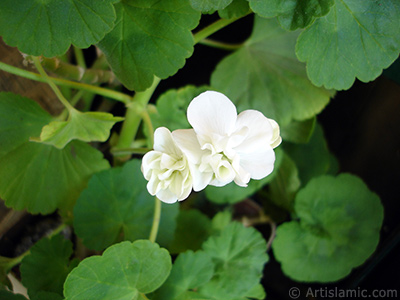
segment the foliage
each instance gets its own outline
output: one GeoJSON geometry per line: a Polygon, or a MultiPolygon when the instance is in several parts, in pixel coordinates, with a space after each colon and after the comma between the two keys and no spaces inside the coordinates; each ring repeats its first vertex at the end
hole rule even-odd
{"type": "MultiPolygon", "coordinates": [[[[265,299],[266,292],[260,283],[271,243],[274,255],[287,277],[302,282],[328,282],[340,280],[366,261],[377,247],[383,218],[383,208],[378,197],[357,176],[339,173],[339,164],[329,150],[318,116],[338,90],[349,89],[356,79],[366,82],[376,78],[398,58],[400,50],[400,3],[395,0],[268,0],[97,0],[18,0],[3,0],[0,9],[0,35],[6,44],[15,47],[33,60],[38,71],[19,68],[0,61],[0,70],[48,84],[65,108],[58,116],[52,116],[33,100],[14,93],[0,91],[0,196],[8,207],[34,214],[57,214],[63,223],[48,237],[43,237],[28,251],[16,258],[0,257],[0,299],[21,300],[26,298],[1,289],[10,285],[6,275],[21,262],[21,279],[32,300],[103,300],[151,299],[156,300],[230,300],[265,299]],[[184,67],[192,68],[193,52],[205,50],[204,45],[220,48],[221,59],[199,87],[188,81],[182,87],[167,79],[184,67]],[[197,174],[192,185],[201,186],[182,203],[162,204],[155,196],[179,174],[197,174]],[[265,145],[272,157],[273,173],[258,180],[236,180],[216,180],[217,173],[223,177],[227,161],[232,174],[240,174],[243,161],[252,161],[251,169],[257,169],[265,159],[262,150],[250,145],[265,145]],[[213,109],[218,103],[209,99],[198,101],[195,108],[191,101],[205,91],[224,93],[232,102],[232,122],[223,116],[226,111],[213,109]],[[152,153],[155,128],[167,127],[171,143],[164,143],[167,135],[156,136],[157,155],[145,167],[162,166],[147,183],[143,175],[142,155],[152,153]],[[251,33],[239,44],[226,43],[225,32],[236,36],[241,27],[227,26],[240,19],[252,24],[251,33]],[[267,136],[282,137],[282,146],[267,142],[256,134],[261,125],[245,112],[268,120],[267,136]],[[84,74],[88,71],[93,75],[91,83],[69,80],[69,73],[84,74]],[[184,148],[195,145],[198,152],[211,154],[194,160],[184,148]],[[262,232],[250,225],[268,223],[277,234],[262,232]],[[203,187],[197,179],[204,175],[216,186],[203,187]],[[70,239],[56,234],[66,227],[74,233],[70,239]],[[266,207],[280,210],[279,219],[266,207]],[[201,129],[210,127],[215,126],[204,135],[201,129]]],[[[198,64],[202,67],[212,61],[207,58],[198,64]]]]}

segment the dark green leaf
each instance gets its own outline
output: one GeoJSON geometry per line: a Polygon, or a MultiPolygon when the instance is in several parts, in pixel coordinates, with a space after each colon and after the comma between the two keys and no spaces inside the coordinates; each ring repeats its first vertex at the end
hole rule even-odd
{"type": "Polygon", "coordinates": [[[280,133],[283,141],[287,142],[300,143],[307,143],[311,137],[313,133],[316,121],[315,117],[308,120],[302,121],[293,121],[286,125],[280,128],[280,133]]]}
{"type": "Polygon", "coordinates": [[[211,11],[222,9],[223,9],[227,6],[233,1],[231,0],[190,0],[191,5],[194,9],[198,11],[207,13],[211,11]]]}
{"type": "Polygon", "coordinates": [[[293,221],[279,226],[276,237],[273,243],[273,249],[276,259],[281,262],[284,273],[295,280],[310,282],[327,282],[339,280],[349,274],[352,269],[362,264],[374,251],[379,241],[379,233],[383,218],[383,208],[377,195],[368,190],[367,186],[357,177],[349,174],[342,174],[337,177],[327,176],[322,176],[311,180],[306,187],[298,192],[295,202],[295,211],[301,222],[293,221]]]}
{"type": "Polygon", "coordinates": [[[225,8],[218,11],[219,16],[222,18],[229,19],[234,18],[238,18],[243,16],[250,12],[250,9],[249,4],[247,0],[233,0],[231,4],[230,4],[225,8]]]}
{"type": "Polygon", "coordinates": [[[210,236],[211,230],[211,223],[210,219],[199,211],[194,209],[189,210],[180,210],[177,220],[177,227],[175,233],[174,239],[169,248],[171,253],[178,253],[183,252],[187,250],[196,250],[200,249],[202,243],[210,236]]]}
{"type": "Polygon", "coordinates": [[[30,297],[30,300],[62,300],[65,298],[61,296],[62,295],[56,293],[50,292],[39,291],[39,292],[32,297],[30,297]]]}
{"type": "Polygon", "coordinates": [[[399,56],[400,46],[400,2],[396,0],[375,1],[369,0],[337,0],[328,15],[317,20],[299,36],[296,48],[296,54],[301,61],[307,62],[307,73],[312,82],[318,86],[324,86],[329,89],[333,88],[339,90],[350,88],[356,77],[364,82],[371,81],[381,74],[383,68],[387,68],[399,56]]]}
{"type": "Polygon", "coordinates": [[[2,0],[0,12],[0,35],[9,46],[17,46],[21,52],[36,56],[43,55],[49,57],[60,55],[65,53],[72,44],[80,48],[86,48],[98,42],[104,37],[106,33],[112,29],[116,17],[113,5],[114,0],[100,0],[96,1],[88,0],[70,0],[66,1],[54,0],[43,0],[39,1],[23,0],[14,1],[12,0],[2,0]]]}
{"type": "Polygon", "coordinates": [[[27,300],[23,295],[19,294],[14,294],[8,291],[4,290],[0,290],[0,299],[5,300],[27,300]]]}
{"type": "Polygon", "coordinates": [[[25,209],[32,213],[40,213],[45,214],[53,211],[57,208],[70,209],[87,183],[90,176],[94,173],[109,167],[109,165],[100,152],[86,144],[78,141],[72,142],[61,150],[49,145],[29,142],[30,137],[39,135],[42,127],[51,121],[51,117],[32,100],[9,93],[0,93],[0,179],[0,196],[4,199],[6,204],[18,210],[25,209]]]}
{"type": "Polygon", "coordinates": [[[30,254],[23,259],[21,266],[22,283],[28,290],[29,297],[35,296],[40,291],[52,292],[61,295],[63,294],[63,285],[66,278],[70,271],[77,265],[76,261],[70,264],[70,257],[73,251],[71,242],[60,235],[58,235],[51,238],[52,239],[45,238],[36,243],[30,250],[30,254]]]}
{"type": "Polygon", "coordinates": [[[229,300],[244,297],[258,284],[262,276],[262,272],[264,265],[269,259],[266,253],[267,247],[266,242],[258,231],[250,227],[246,228],[240,223],[234,222],[229,225],[217,235],[210,237],[203,245],[203,249],[208,255],[212,257],[213,261],[216,266],[215,273],[211,281],[199,288],[200,293],[213,299],[224,300],[229,300]]]}
{"type": "MultiPolygon", "coordinates": [[[[133,241],[137,239],[148,238],[151,229],[154,211],[155,202],[155,198],[149,194],[146,188],[146,182],[140,170],[141,164],[139,160],[135,159],[125,164],[123,168],[116,168],[107,170],[94,175],[89,182],[87,189],[84,190],[78,200],[74,209],[74,225],[77,235],[82,238],[85,245],[92,249],[101,250],[111,245],[121,239],[121,233],[124,239],[133,241]]],[[[162,207],[160,229],[158,236],[158,241],[165,246],[171,242],[175,229],[175,219],[178,213],[179,205],[169,205],[163,204],[162,207]]]]}
{"type": "Polygon", "coordinates": [[[308,26],[316,18],[326,15],[329,11],[335,0],[326,0],[322,1],[318,0],[271,0],[267,1],[259,0],[249,0],[251,9],[262,17],[268,18],[278,16],[278,19],[283,28],[290,30],[294,30],[308,26]]]}
{"type": "Polygon", "coordinates": [[[324,89],[315,87],[307,78],[305,65],[297,60],[294,50],[298,32],[285,32],[274,19],[269,20],[256,17],[252,35],[242,48],[222,60],[218,65],[211,78],[211,85],[228,96],[237,106],[239,111],[247,109],[256,109],[262,112],[268,117],[277,121],[281,127],[290,123],[291,120],[306,120],[311,118],[322,110],[328,102],[332,93],[324,89]]]}
{"type": "Polygon", "coordinates": [[[95,112],[87,112],[83,113],[74,109],[70,111],[70,115],[68,121],[54,121],[43,127],[39,138],[32,139],[30,140],[42,143],[52,145],[60,149],[64,148],[71,140],[80,140],[86,142],[98,141],[103,142],[107,140],[110,134],[110,130],[115,123],[123,120],[123,118],[115,117],[111,113],[95,112]]]}
{"type": "Polygon", "coordinates": [[[187,292],[190,290],[197,289],[209,281],[213,275],[214,271],[214,265],[211,260],[210,256],[202,251],[192,252],[193,251],[188,251],[179,255],[174,263],[171,273],[167,280],[160,289],[156,291],[155,296],[151,299],[156,300],[180,300],[187,299],[187,292]]]}
{"type": "Polygon", "coordinates": [[[176,73],[185,63],[185,59],[191,56],[193,51],[194,40],[190,30],[196,27],[200,18],[200,13],[192,9],[188,0],[126,0],[115,5],[117,13],[116,25],[98,45],[105,54],[112,69],[116,75],[127,88],[137,91],[142,91],[151,86],[154,76],[164,79],[176,73]]]}
{"type": "Polygon", "coordinates": [[[111,246],[104,252],[102,256],[93,256],[85,259],[68,276],[64,286],[64,295],[67,300],[135,300],[142,299],[140,294],[146,294],[152,292],[162,285],[169,275],[172,266],[170,254],[165,249],[159,248],[158,245],[147,240],[140,240],[133,243],[127,241],[111,246]]]}

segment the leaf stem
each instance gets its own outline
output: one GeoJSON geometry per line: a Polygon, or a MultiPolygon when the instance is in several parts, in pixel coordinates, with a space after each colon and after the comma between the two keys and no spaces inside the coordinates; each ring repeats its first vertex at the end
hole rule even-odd
{"type": "Polygon", "coordinates": [[[66,108],[70,111],[74,110],[74,108],[73,107],[63,95],[55,83],[52,81],[44,70],[38,57],[32,57],[34,63],[36,68],[42,76],[46,81],[47,83],[52,89],[58,98],[66,108]]]}
{"type": "Polygon", "coordinates": [[[73,48],[74,54],[76,61],[77,65],[83,68],[87,68],[85,60],[82,49],[79,48],[74,46],[73,48]]]}
{"type": "Polygon", "coordinates": [[[161,209],[162,203],[156,196],[155,198],[155,204],[153,220],[152,226],[150,234],[149,240],[154,243],[156,240],[158,232],[160,222],[161,214],[161,209]]]}
{"type": "Polygon", "coordinates": [[[114,155],[112,156],[124,156],[132,154],[139,154],[143,155],[152,150],[153,149],[147,148],[121,148],[115,149],[117,148],[111,148],[110,152],[114,155]]]}
{"type": "Polygon", "coordinates": [[[142,114],[142,118],[144,122],[147,126],[149,132],[148,135],[148,147],[153,148],[154,142],[154,128],[149,114],[148,109],[145,109],[142,114]]]}
{"type": "MultiPolygon", "coordinates": [[[[48,76],[54,83],[60,86],[65,86],[76,89],[88,91],[96,94],[116,100],[125,103],[129,103],[132,99],[132,97],[126,94],[116,91],[83,83],[76,82],[59,78],[56,78],[48,76]]],[[[47,82],[45,78],[42,75],[19,68],[0,62],[0,70],[29,79],[41,82],[47,82]]]]}
{"type": "Polygon", "coordinates": [[[241,44],[230,44],[206,38],[198,42],[201,44],[216,48],[224,50],[233,51],[238,49],[242,47],[243,46],[242,42],[241,44]]]}
{"type": "Polygon", "coordinates": [[[248,14],[245,15],[237,18],[227,19],[220,19],[204,28],[194,34],[194,43],[196,44],[203,40],[209,36],[223,28],[241,18],[248,15],[248,14]]]}

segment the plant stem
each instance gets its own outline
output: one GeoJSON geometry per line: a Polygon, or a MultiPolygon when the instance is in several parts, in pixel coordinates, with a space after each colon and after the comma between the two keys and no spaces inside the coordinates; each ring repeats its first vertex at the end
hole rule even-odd
{"type": "MultiPolygon", "coordinates": [[[[116,91],[83,83],[76,82],[68,80],[57,78],[52,77],[48,77],[56,84],[60,86],[65,86],[76,89],[88,91],[106,97],[125,103],[129,103],[133,99],[129,95],[116,91]]],[[[45,78],[39,74],[22,69],[0,62],[0,70],[29,79],[41,82],[47,82],[45,78]]]]}
{"type": "Polygon", "coordinates": [[[114,155],[112,156],[125,156],[133,154],[139,154],[143,155],[152,150],[153,149],[147,148],[121,148],[115,149],[117,148],[111,148],[110,152],[114,155]]]}
{"type": "Polygon", "coordinates": [[[194,40],[195,44],[199,43],[201,41],[216,32],[230,24],[243,17],[244,17],[243,15],[242,17],[229,19],[220,19],[217,21],[211,24],[194,34],[194,40]]]}
{"type": "Polygon", "coordinates": [[[52,81],[44,70],[38,57],[32,57],[34,63],[37,69],[42,76],[53,90],[56,95],[58,98],[66,108],[70,111],[74,110],[74,108],[73,107],[63,95],[55,83],[52,81]]]}
{"type": "Polygon", "coordinates": [[[160,79],[155,77],[152,86],[143,92],[139,92],[135,94],[132,101],[127,105],[127,110],[120,134],[120,136],[115,149],[128,148],[130,147],[135,137],[141,121],[143,113],[144,112],[149,101],[160,80],[160,79]]]}
{"type": "Polygon", "coordinates": [[[147,146],[151,148],[153,148],[154,142],[154,128],[149,114],[147,109],[145,109],[142,114],[142,118],[144,122],[147,126],[148,131],[148,141],[147,146]]]}
{"type": "Polygon", "coordinates": [[[157,237],[160,222],[161,214],[161,209],[162,203],[156,196],[155,199],[155,204],[153,220],[152,226],[149,239],[151,242],[155,242],[157,237]]]}
{"type": "Polygon", "coordinates": [[[82,67],[83,68],[87,68],[83,53],[82,49],[79,48],[74,46],[73,49],[75,58],[78,66],[82,67]]]}
{"type": "Polygon", "coordinates": [[[244,45],[242,44],[230,44],[222,42],[211,40],[213,39],[207,39],[207,38],[200,41],[198,42],[201,44],[216,48],[225,50],[232,51],[236,50],[242,47],[244,45]]]}

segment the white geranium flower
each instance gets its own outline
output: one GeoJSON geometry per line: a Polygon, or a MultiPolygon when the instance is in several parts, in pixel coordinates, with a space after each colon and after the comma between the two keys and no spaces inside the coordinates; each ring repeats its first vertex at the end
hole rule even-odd
{"type": "Polygon", "coordinates": [[[246,186],[250,179],[262,179],[272,172],[275,160],[274,148],[280,144],[279,126],[274,120],[266,118],[261,112],[254,110],[247,110],[237,115],[236,107],[227,97],[220,93],[211,91],[207,91],[192,100],[188,108],[187,117],[193,129],[185,130],[178,130],[173,133],[177,144],[187,156],[190,162],[193,178],[193,187],[195,191],[202,190],[206,185],[223,186],[233,181],[240,186],[246,186]]]}
{"type": "Polygon", "coordinates": [[[156,129],[154,136],[154,150],[145,154],[142,161],[142,171],[146,180],[148,180],[147,188],[150,194],[167,203],[172,203],[186,199],[189,195],[192,189],[192,178],[189,165],[186,157],[175,142],[171,133],[166,127],[161,127],[156,129]]]}

